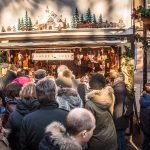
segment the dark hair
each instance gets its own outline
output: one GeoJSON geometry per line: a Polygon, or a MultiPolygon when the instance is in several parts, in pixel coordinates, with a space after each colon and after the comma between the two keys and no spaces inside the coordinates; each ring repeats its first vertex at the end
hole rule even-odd
{"type": "Polygon", "coordinates": [[[41,79],[43,80],[39,80],[36,85],[36,90],[37,98],[39,101],[41,105],[45,105],[51,102],[56,102],[56,85],[54,81],[49,79],[41,79]]]}
{"type": "Polygon", "coordinates": [[[46,70],[42,69],[37,69],[39,70],[35,71],[34,76],[35,74],[35,80],[37,81],[42,79],[47,76],[47,74],[46,70]]]}
{"type": "Polygon", "coordinates": [[[5,91],[6,97],[14,99],[15,97],[19,97],[19,93],[22,87],[23,86],[19,83],[15,82],[11,83],[10,83],[6,86],[5,91]]]}
{"type": "Polygon", "coordinates": [[[93,127],[93,123],[92,118],[89,114],[90,113],[84,112],[82,113],[82,117],[78,117],[74,116],[69,117],[69,114],[67,117],[66,129],[69,134],[72,135],[76,135],[80,133],[81,131],[86,130],[90,131],[93,127]]]}
{"type": "Polygon", "coordinates": [[[90,87],[93,89],[97,89],[97,90],[101,89],[105,87],[106,83],[104,76],[102,74],[96,73],[98,74],[93,75],[90,80],[89,83],[90,87]]]}
{"type": "Polygon", "coordinates": [[[147,93],[150,93],[150,83],[146,83],[145,85],[145,89],[147,93]]]}

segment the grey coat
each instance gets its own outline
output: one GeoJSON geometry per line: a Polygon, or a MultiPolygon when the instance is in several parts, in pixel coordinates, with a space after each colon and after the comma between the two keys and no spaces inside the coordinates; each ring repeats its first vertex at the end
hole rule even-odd
{"type": "Polygon", "coordinates": [[[59,88],[58,91],[57,101],[59,105],[59,108],[61,108],[69,111],[73,109],[74,108],[79,107],[83,107],[83,103],[82,100],[77,92],[72,88],[59,88]]]}

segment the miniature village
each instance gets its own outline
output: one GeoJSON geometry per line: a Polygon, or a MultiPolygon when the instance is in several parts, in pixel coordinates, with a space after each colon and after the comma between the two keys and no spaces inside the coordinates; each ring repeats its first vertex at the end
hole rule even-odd
{"type": "Polygon", "coordinates": [[[32,19],[29,15],[29,13],[26,9],[24,17],[22,17],[18,18],[17,28],[14,24],[14,26],[6,26],[8,27],[2,26],[1,31],[2,32],[12,32],[31,31],[38,31],[43,30],[48,31],[53,30],[57,30],[59,31],[65,29],[70,30],[68,29],[85,28],[118,28],[120,29],[125,27],[125,25],[122,19],[119,19],[118,23],[109,21],[104,19],[101,13],[97,19],[95,14],[91,12],[90,8],[88,8],[86,12],[83,14],[79,13],[78,9],[76,8],[72,16],[71,23],[67,22],[67,17],[66,19],[63,15],[59,15],[54,12],[55,11],[50,11],[49,7],[47,5],[45,12],[47,16],[48,16],[46,21],[44,22],[42,22],[39,20],[32,21],[35,19],[32,19]]]}

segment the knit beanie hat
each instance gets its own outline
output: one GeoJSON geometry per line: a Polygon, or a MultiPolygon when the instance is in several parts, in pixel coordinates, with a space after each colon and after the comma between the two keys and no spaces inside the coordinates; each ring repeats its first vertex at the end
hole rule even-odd
{"type": "Polygon", "coordinates": [[[56,81],[57,86],[63,87],[67,87],[71,88],[72,86],[72,72],[69,70],[65,70],[61,73],[63,74],[57,78],[56,81]]]}

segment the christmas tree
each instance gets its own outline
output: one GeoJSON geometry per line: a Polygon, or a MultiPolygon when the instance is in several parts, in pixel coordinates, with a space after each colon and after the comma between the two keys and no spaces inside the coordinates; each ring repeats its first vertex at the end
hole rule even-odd
{"type": "Polygon", "coordinates": [[[28,17],[28,13],[26,9],[25,19],[24,20],[25,30],[28,31],[29,21],[28,17]]]}
{"type": "Polygon", "coordinates": [[[77,26],[77,21],[75,15],[73,15],[72,18],[71,26],[72,28],[76,28],[77,26]]]}
{"type": "Polygon", "coordinates": [[[79,22],[82,23],[84,22],[84,18],[82,13],[79,18],[79,22]]]}
{"type": "Polygon", "coordinates": [[[30,17],[29,17],[28,30],[31,31],[32,29],[32,22],[30,17]]]}
{"type": "Polygon", "coordinates": [[[21,29],[21,22],[19,17],[18,22],[18,31],[22,30],[21,29]]]}
{"type": "Polygon", "coordinates": [[[3,25],[2,28],[1,32],[6,32],[5,28],[4,27],[3,25]]]}
{"type": "Polygon", "coordinates": [[[93,14],[92,19],[92,23],[97,23],[95,14],[93,14]]]}
{"type": "Polygon", "coordinates": [[[77,22],[79,22],[79,15],[77,7],[75,10],[75,17],[77,22]]]}
{"type": "Polygon", "coordinates": [[[89,7],[86,13],[85,19],[87,23],[91,23],[92,21],[91,11],[89,7]]]}
{"type": "Polygon", "coordinates": [[[98,22],[101,23],[103,22],[102,15],[103,14],[100,14],[98,22]]]}
{"type": "Polygon", "coordinates": [[[24,21],[22,17],[21,24],[21,30],[24,31],[25,29],[24,25],[24,21]]]}

